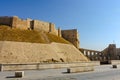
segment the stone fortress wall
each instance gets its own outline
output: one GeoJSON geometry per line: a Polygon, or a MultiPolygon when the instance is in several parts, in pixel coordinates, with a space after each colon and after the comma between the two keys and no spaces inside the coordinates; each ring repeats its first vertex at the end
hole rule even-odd
{"type": "Polygon", "coordinates": [[[23,29],[28,30],[26,29],[35,30],[44,31],[54,33],[56,35],[58,35],[58,31],[59,30],[55,29],[55,25],[53,23],[45,22],[42,21],[29,19],[23,20],[16,16],[10,17],[6,16],[4,17],[0,17],[0,24],[3,25],[7,25],[13,27],[11,28],[16,28],[23,29]]]}
{"type": "Polygon", "coordinates": [[[120,48],[118,48],[117,49],[116,44],[108,44],[110,45],[101,52],[106,55],[109,59],[114,60],[120,60],[120,48]]]}
{"type": "Polygon", "coordinates": [[[19,18],[16,16],[15,15],[12,19],[12,27],[15,28],[23,29],[27,29],[31,26],[28,25],[30,25],[30,21],[28,20],[23,20],[19,18]]]}
{"type": "Polygon", "coordinates": [[[77,29],[67,30],[62,30],[62,32],[60,28],[56,29],[55,24],[49,22],[45,22],[37,20],[28,19],[24,20],[19,18],[20,17],[15,16],[11,17],[7,16],[1,16],[0,19],[0,25],[7,25],[11,27],[12,28],[17,28],[27,30],[32,30],[43,31],[51,33],[60,37],[62,37],[67,40],[71,42],[75,47],[79,48],[79,42],[77,29]]]}
{"type": "Polygon", "coordinates": [[[79,48],[79,39],[77,29],[73,29],[69,30],[61,30],[62,37],[71,42],[72,43],[74,43],[72,44],[78,48],[79,48]]]}
{"type": "Polygon", "coordinates": [[[12,26],[12,19],[14,18],[5,16],[4,17],[0,17],[0,23],[1,25],[5,25],[12,26]]]}
{"type": "Polygon", "coordinates": [[[108,47],[107,46],[104,50],[100,51],[93,50],[82,48],[79,49],[81,52],[91,60],[94,61],[98,61],[103,62],[100,64],[108,64],[116,62],[117,61],[110,61],[113,60],[120,60],[120,48],[118,48],[117,49],[116,44],[109,44],[108,47]]]}

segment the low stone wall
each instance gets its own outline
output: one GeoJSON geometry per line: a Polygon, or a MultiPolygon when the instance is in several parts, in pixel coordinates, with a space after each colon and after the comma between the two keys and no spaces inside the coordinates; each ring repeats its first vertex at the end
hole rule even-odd
{"type": "Polygon", "coordinates": [[[0,64],[0,71],[2,71],[2,64],[0,64]]]}
{"type": "Polygon", "coordinates": [[[83,67],[75,67],[69,68],[67,69],[67,73],[72,73],[83,72],[94,71],[94,67],[92,66],[87,66],[83,67]]]}
{"type": "Polygon", "coordinates": [[[100,66],[100,61],[91,61],[94,67],[95,66],[100,66]]]}
{"type": "Polygon", "coordinates": [[[112,65],[116,64],[115,65],[120,64],[120,60],[111,60],[111,64],[114,64],[112,65]]]}
{"type": "Polygon", "coordinates": [[[33,70],[46,69],[50,69],[63,68],[77,67],[82,67],[89,66],[87,67],[91,66],[95,66],[94,62],[77,62],[73,63],[56,63],[52,64],[54,63],[48,64],[50,63],[46,64],[35,63],[31,64],[0,64],[0,70],[3,71],[16,70],[33,70]]]}

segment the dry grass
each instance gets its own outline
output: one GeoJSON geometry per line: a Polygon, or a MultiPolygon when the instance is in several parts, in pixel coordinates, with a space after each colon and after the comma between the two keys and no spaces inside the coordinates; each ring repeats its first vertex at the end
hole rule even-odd
{"type": "Polygon", "coordinates": [[[57,43],[61,42],[59,43],[65,43],[70,44],[70,42],[66,40],[61,37],[54,35],[55,34],[46,33],[46,35],[47,35],[49,40],[51,41],[49,42],[59,42],[57,43]]]}
{"type": "MultiPolygon", "coordinates": [[[[0,28],[0,41],[11,41],[24,42],[39,43],[49,43],[47,42],[46,41],[43,37],[43,33],[37,31],[31,30],[24,30],[16,29],[12,29],[8,26],[1,25],[0,28]]],[[[71,43],[62,38],[55,35],[51,34],[45,32],[44,34],[46,35],[50,42],[66,43],[69,44],[67,43],[71,43]]]]}

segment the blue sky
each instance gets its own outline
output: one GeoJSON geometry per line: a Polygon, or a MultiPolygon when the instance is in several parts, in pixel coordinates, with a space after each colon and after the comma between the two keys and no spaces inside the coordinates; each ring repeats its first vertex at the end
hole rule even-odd
{"type": "Polygon", "coordinates": [[[103,50],[106,46],[107,48],[108,44],[116,43],[117,47],[120,47],[120,0],[0,0],[0,16],[15,16],[13,15],[19,16],[19,17],[24,19],[28,18],[46,21],[51,22],[56,24],[56,27],[61,27],[61,29],[74,29],[74,28],[78,29],[79,34],[80,38],[80,47],[90,49],[99,50],[103,50]]]}

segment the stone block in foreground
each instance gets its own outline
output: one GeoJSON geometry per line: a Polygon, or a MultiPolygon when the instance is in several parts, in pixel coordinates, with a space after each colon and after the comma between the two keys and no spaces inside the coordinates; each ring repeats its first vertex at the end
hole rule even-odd
{"type": "Polygon", "coordinates": [[[117,65],[113,65],[113,68],[117,68],[117,65]]]}
{"type": "Polygon", "coordinates": [[[94,71],[94,70],[93,66],[90,66],[86,67],[75,67],[69,68],[67,69],[67,73],[74,73],[83,72],[94,71]]]}
{"type": "Polygon", "coordinates": [[[20,78],[24,77],[24,71],[15,71],[15,77],[20,77],[20,78]]]}

